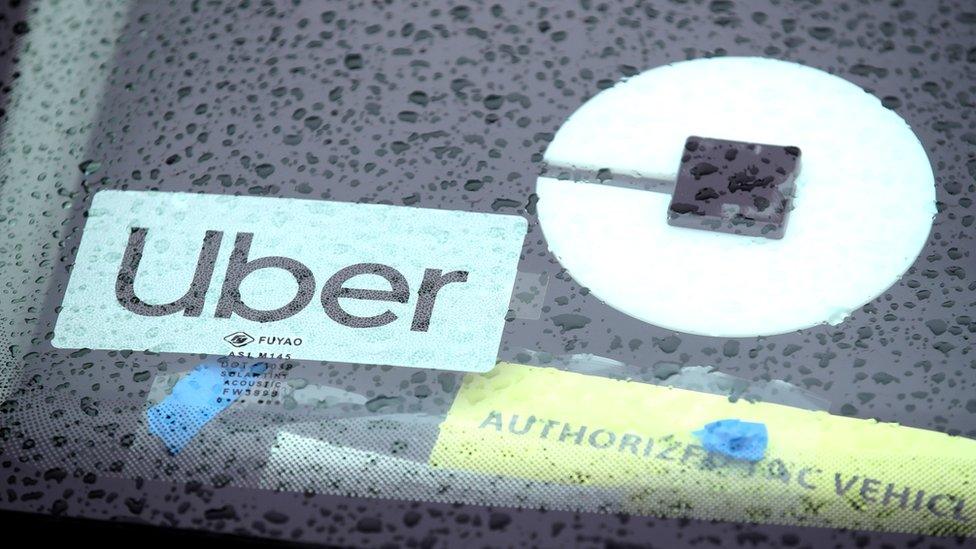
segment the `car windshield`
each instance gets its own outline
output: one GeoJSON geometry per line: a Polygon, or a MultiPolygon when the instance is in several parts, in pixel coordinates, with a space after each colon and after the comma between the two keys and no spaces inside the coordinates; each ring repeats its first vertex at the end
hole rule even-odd
{"type": "Polygon", "coordinates": [[[0,236],[0,510],[126,522],[259,539],[353,546],[486,544],[682,546],[727,539],[758,546],[903,546],[911,540],[962,546],[976,535],[976,379],[972,227],[976,166],[976,7],[965,2],[475,2],[69,2],[21,0],[5,7],[1,23],[0,236]]]}

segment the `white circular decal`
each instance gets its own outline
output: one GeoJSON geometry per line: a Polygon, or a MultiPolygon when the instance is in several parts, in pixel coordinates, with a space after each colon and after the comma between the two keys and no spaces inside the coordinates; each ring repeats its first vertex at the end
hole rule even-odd
{"type": "Polygon", "coordinates": [[[678,63],[649,70],[598,94],[579,108],[557,132],[544,157],[552,165],[662,180],[675,180],[687,136],[696,136],[799,147],[803,159],[788,224],[781,240],[670,226],[666,220],[670,194],[604,184],[595,180],[579,181],[540,177],[537,183],[539,220],[552,251],[577,281],[610,306],[653,325],[688,333],[725,337],[745,337],[785,333],[823,323],[836,323],[895,283],[911,265],[925,244],[936,211],[933,173],[923,147],[904,120],[859,87],[833,75],[801,65],[760,58],[713,58],[678,63]]]}

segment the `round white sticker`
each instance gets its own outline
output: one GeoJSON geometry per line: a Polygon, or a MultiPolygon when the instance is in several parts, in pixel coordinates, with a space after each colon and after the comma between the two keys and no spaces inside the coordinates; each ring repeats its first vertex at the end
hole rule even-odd
{"type": "Polygon", "coordinates": [[[549,164],[589,171],[608,169],[614,174],[674,181],[688,135],[799,147],[803,154],[792,211],[782,239],[777,240],[670,226],[666,221],[670,194],[615,186],[594,180],[580,181],[540,177],[537,182],[539,220],[552,251],[577,281],[610,306],[651,324],[688,333],[725,337],[745,337],[785,333],[823,323],[835,324],[894,284],[912,264],[927,239],[936,210],[933,173],[923,147],[905,121],[859,87],[836,76],[797,64],[760,58],[715,58],[682,62],[649,70],[602,92],[581,106],[557,132],[544,157],[549,164]]]}

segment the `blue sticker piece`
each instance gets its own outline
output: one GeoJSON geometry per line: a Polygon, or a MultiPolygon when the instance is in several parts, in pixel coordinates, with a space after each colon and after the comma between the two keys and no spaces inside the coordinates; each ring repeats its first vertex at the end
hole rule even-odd
{"type": "MultiPolygon", "coordinates": [[[[223,388],[224,378],[222,373],[223,365],[215,363],[206,363],[200,365],[177,382],[167,397],[147,410],[148,430],[162,440],[171,454],[178,454],[204,426],[237,399],[238,394],[224,394],[223,388]]],[[[262,375],[267,369],[266,363],[258,363],[248,367],[249,375],[256,377],[262,375]]]]}
{"type": "Polygon", "coordinates": [[[761,423],[747,422],[736,419],[726,419],[709,423],[693,434],[701,440],[702,444],[706,450],[738,459],[749,461],[757,461],[763,458],[768,442],[768,433],[765,425],[761,423]]]}

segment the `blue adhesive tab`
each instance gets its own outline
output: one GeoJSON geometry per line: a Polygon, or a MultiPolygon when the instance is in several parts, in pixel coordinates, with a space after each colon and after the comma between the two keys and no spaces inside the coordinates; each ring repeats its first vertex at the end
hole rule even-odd
{"type": "MultiPolygon", "coordinates": [[[[199,365],[191,372],[177,382],[168,396],[160,402],[147,410],[148,430],[162,440],[171,454],[178,454],[202,428],[237,399],[238,394],[226,394],[223,390],[224,378],[221,365],[217,363],[205,363],[199,365]]],[[[267,369],[266,363],[257,363],[248,368],[249,375],[256,377],[262,375],[267,369]]]]}
{"type": "Polygon", "coordinates": [[[768,442],[768,433],[765,425],[761,423],[747,422],[736,419],[724,419],[707,424],[701,429],[692,433],[700,439],[704,448],[710,452],[719,453],[737,459],[749,461],[757,461],[763,458],[768,442]]]}

